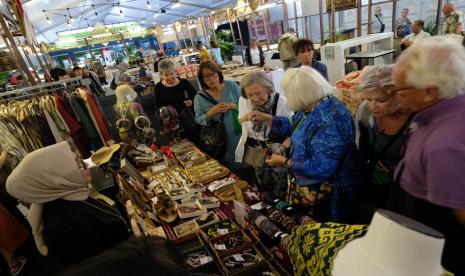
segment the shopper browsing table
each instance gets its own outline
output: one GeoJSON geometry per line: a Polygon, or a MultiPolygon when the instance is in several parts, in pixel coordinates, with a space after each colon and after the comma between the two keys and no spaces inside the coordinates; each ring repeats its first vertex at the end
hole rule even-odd
{"type": "Polygon", "coordinates": [[[93,256],[125,240],[130,234],[129,230],[124,219],[115,208],[102,201],[89,197],[91,177],[90,171],[80,157],[73,152],[66,141],[34,151],[27,155],[13,171],[7,180],[6,187],[8,192],[14,197],[31,205],[28,215],[28,220],[31,226],[37,248],[42,255],[54,257],[61,261],[63,265],[68,266],[93,256]]]}
{"type": "Polygon", "coordinates": [[[256,38],[251,36],[249,44],[245,51],[245,58],[249,66],[256,66],[263,67],[264,63],[264,55],[263,51],[261,47],[258,43],[256,38]]]}
{"type": "Polygon", "coordinates": [[[401,49],[403,50],[410,46],[411,45],[416,41],[418,41],[422,39],[430,37],[430,34],[424,31],[423,30],[424,22],[421,20],[417,20],[413,23],[412,28],[412,33],[403,38],[401,42],[401,49]]]}
{"type": "Polygon", "coordinates": [[[357,113],[356,122],[360,135],[358,144],[362,160],[364,187],[368,201],[371,203],[372,211],[379,208],[386,208],[392,187],[392,176],[395,166],[401,157],[401,149],[406,138],[410,121],[410,113],[407,107],[401,106],[390,92],[395,89],[394,83],[392,79],[392,75],[393,65],[379,65],[370,68],[362,77],[358,90],[365,101],[360,106],[357,113]]]}
{"type": "MultiPolygon", "coordinates": [[[[170,106],[174,107],[178,114],[182,114],[182,112],[191,112],[191,119],[194,120],[194,113],[193,102],[197,92],[187,79],[178,79],[175,69],[174,63],[170,59],[161,60],[158,65],[161,81],[156,84],[155,89],[155,93],[157,109],[166,106],[170,106]]],[[[192,141],[197,143],[199,134],[198,129],[187,129],[190,125],[191,122],[182,122],[182,117],[180,122],[186,129],[183,134],[183,137],[192,141]]]]}
{"type": "MultiPolygon", "coordinates": [[[[242,124],[242,136],[236,151],[236,162],[247,162],[246,154],[255,154],[246,150],[246,148],[255,147],[261,148],[266,151],[273,152],[277,154],[285,154],[286,150],[290,147],[290,137],[269,137],[270,130],[265,123],[258,121],[254,123],[251,122],[251,112],[255,110],[275,116],[280,116],[291,117],[292,113],[286,107],[286,98],[275,92],[273,83],[263,71],[255,70],[246,74],[242,79],[240,84],[242,97],[239,100],[239,120],[242,124]]],[[[255,175],[257,179],[258,189],[265,199],[266,202],[272,202],[275,198],[285,199],[287,191],[287,169],[282,167],[269,167],[264,164],[254,167],[255,175]]]]}
{"type": "Polygon", "coordinates": [[[211,61],[207,61],[200,64],[198,75],[199,82],[204,90],[196,95],[194,100],[195,118],[196,122],[203,126],[209,126],[212,121],[220,121],[222,117],[226,133],[226,150],[223,156],[219,156],[220,161],[224,162],[226,165],[237,173],[240,173],[240,170],[246,167],[240,163],[235,162],[235,152],[241,133],[240,127],[237,121],[237,113],[233,110],[237,110],[237,106],[240,96],[240,88],[234,81],[224,81],[222,72],[219,67],[211,61]],[[218,104],[215,104],[208,100],[209,96],[218,104]]]}
{"type": "Polygon", "coordinates": [[[391,206],[394,210],[429,226],[444,234],[446,239],[444,252],[442,256],[442,265],[448,270],[456,275],[465,275],[464,257],[461,253],[465,245],[465,131],[463,120],[465,114],[465,80],[463,76],[465,61],[465,52],[462,45],[453,38],[433,37],[415,43],[401,55],[396,64],[392,75],[397,88],[392,92],[400,103],[418,114],[412,119],[416,127],[412,130],[406,143],[405,154],[396,169],[395,176],[400,182],[400,189],[396,197],[397,205],[391,206]]]}
{"type": "Polygon", "coordinates": [[[338,99],[331,95],[332,87],[316,70],[304,66],[287,70],[282,81],[282,87],[288,98],[287,107],[291,110],[296,112],[292,118],[274,116],[257,111],[253,111],[250,115],[251,122],[264,121],[271,129],[270,134],[283,137],[291,136],[292,148],[290,159],[274,153],[266,162],[269,166],[287,167],[295,179],[294,182],[306,196],[300,201],[310,206],[318,206],[318,210],[312,214],[317,221],[352,222],[357,206],[359,187],[359,175],[356,157],[355,130],[351,115],[347,109],[338,99]],[[315,196],[322,188],[326,188],[331,185],[331,190],[325,200],[316,200],[315,196]]]}

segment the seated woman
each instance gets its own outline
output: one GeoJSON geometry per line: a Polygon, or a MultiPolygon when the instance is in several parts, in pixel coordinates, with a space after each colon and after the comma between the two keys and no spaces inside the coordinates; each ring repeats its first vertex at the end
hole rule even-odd
{"type": "Polygon", "coordinates": [[[390,93],[390,89],[394,89],[394,83],[392,79],[392,75],[393,65],[378,65],[370,68],[363,76],[360,84],[358,88],[365,100],[359,108],[357,113],[356,122],[360,134],[358,144],[363,166],[364,193],[373,208],[387,208],[387,204],[392,186],[392,176],[395,166],[401,157],[400,153],[406,137],[410,120],[410,113],[408,109],[400,105],[390,93]]]}
{"type": "Polygon", "coordinates": [[[158,63],[161,81],[156,84],[155,89],[155,96],[157,109],[164,106],[172,106],[180,116],[181,114],[180,122],[183,126],[185,130],[182,135],[182,137],[190,140],[196,143],[199,135],[198,128],[195,127],[193,102],[197,92],[188,80],[184,79],[179,79],[176,73],[174,63],[168,59],[164,59],[158,63]],[[187,112],[191,112],[191,117],[187,117],[187,112]]]}
{"type": "Polygon", "coordinates": [[[263,121],[271,128],[270,135],[285,137],[291,136],[292,144],[292,150],[290,159],[274,153],[266,162],[269,166],[285,167],[289,168],[293,180],[292,203],[302,208],[318,221],[345,222],[352,222],[357,208],[359,185],[359,170],[356,157],[355,130],[351,114],[347,109],[336,97],[332,96],[332,86],[315,70],[309,67],[304,66],[287,70],[282,81],[282,87],[287,97],[287,107],[291,110],[296,112],[292,118],[275,116],[256,111],[250,112],[247,119],[253,121],[263,121]]]}
{"type": "Polygon", "coordinates": [[[328,74],[326,65],[318,61],[314,57],[314,45],[312,41],[307,39],[299,39],[293,46],[296,56],[300,63],[297,67],[303,66],[307,66],[312,68],[319,72],[327,81],[328,79],[328,74]]]}
{"type": "Polygon", "coordinates": [[[265,62],[264,60],[265,60],[263,51],[261,47],[258,43],[256,38],[251,36],[249,44],[249,47],[246,48],[245,53],[245,57],[246,61],[249,66],[256,66],[263,67],[265,62]]]}
{"type": "MultiPolygon", "coordinates": [[[[286,98],[275,92],[273,83],[263,71],[254,70],[246,74],[242,79],[240,84],[242,97],[239,100],[239,121],[242,125],[242,136],[240,141],[236,150],[236,162],[247,162],[246,154],[254,154],[246,151],[251,147],[259,147],[269,152],[273,152],[277,154],[285,154],[286,150],[290,147],[290,138],[270,137],[269,135],[270,129],[262,122],[258,121],[254,123],[247,121],[248,113],[257,110],[275,116],[280,116],[291,117],[292,113],[286,107],[286,98]]],[[[258,165],[248,164],[254,167],[258,190],[263,196],[266,202],[271,202],[275,199],[285,199],[287,192],[287,169],[282,167],[269,167],[264,164],[258,165]]]]}
{"type": "Polygon", "coordinates": [[[236,173],[240,175],[244,180],[244,177],[249,172],[245,172],[248,168],[244,165],[235,161],[235,153],[241,134],[241,130],[237,116],[237,104],[241,95],[239,86],[233,81],[224,81],[220,67],[211,61],[207,61],[200,64],[198,75],[199,82],[204,90],[196,95],[194,100],[195,118],[196,122],[202,126],[209,126],[212,121],[222,121],[226,132],[225,153],[220,156],[214,156],[217,158],[236,173]]]}
{"type": "Polygon", "coordinates": [[[104,202],[90,197],[90,189],[91,176],[90,171],[80,157],[71,150],[70,146],[66,141],[34,151],[28,154],[13,171],[7,180],[6,185],[7,192],[17,199],[31,204],[28,216],[28,220],[31,226],[37,248],[41,254],[45,256],[50,255],[61,261],[64,266],[68,266],[96,255],[104,250],[121,242],[131,235],[125,220],[116,209],[104,202]]]}

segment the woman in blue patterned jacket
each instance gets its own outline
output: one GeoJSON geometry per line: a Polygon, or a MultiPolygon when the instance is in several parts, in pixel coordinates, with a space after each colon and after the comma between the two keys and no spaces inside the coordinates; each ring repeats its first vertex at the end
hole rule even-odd
{"type": "Polygon", "coordinates": [[[248,120],[266,122],[271,128],[270,134],[278,135],[284,137],[291,136],[292,142],[292,151],[289,159],[279,155],[273,155],[266,161],[269,166],[287,166],[292,176],[290,198],[291,204],[299,206],[319,221],[326,221],[352,223],[358,208],[359,178],[359,169],[356,158],[355,129],[351,114],[343,104],[335,97],[331,95],[332,87],[317,71],[308,67],[287,69],[281,84],[288,98],[287,105],[288,109],[296,112],[292,118],[276,117],[256,111],[247,114],[248,120]]]}

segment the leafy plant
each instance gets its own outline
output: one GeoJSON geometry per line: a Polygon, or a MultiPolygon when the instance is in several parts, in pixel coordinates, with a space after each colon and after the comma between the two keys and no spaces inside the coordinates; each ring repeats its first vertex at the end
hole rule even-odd
{"type": "Polygon", "coordinates": [[[434,15],[432,15],[428,17],[424,20],[424,25],[423,30],[433,36],[434,35],[436,34],[436,16],[434,15]]]}
{"type": "Polygon", "coordinates": [[[234,52],[234,48],[235,48],[233,41],[232,34],[231,30],[221,30],[216,32],[217,40],[218,47],[221,49],[221,53],[223,60],[232,60],[232,56],[234,52]]]}

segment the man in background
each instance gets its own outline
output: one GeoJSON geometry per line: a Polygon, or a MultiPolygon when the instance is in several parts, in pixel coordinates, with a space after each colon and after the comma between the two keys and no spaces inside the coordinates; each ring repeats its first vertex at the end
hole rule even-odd
{"type": "Polygon", "coordinates": [[[431,36],[430,35],[430,34],[424,31],[423,30],[424,22],[421,20],[415,20],[412,26],[412,33],[403,38],[401,42],[401,49],[403,50],[410,46],[411,45],[416,41],[418,41],[431,36]]]}
{"type": "Polygon", "coordinates": [[[298,39],[293,28],[289,28],[280,38],[278,42],[278,48],[280,55],[280,60],[283,62],[284,70],[287,70],[288,68],[296,66],[298,63],[294,50],[294,44],[298,39]]]}
{"type": "Polygon", "coordinates": [[[456,11],[456,7],[454,3],[447,3],[443,6],[442,10],[445,17],[444,22],[442,28],[442,34],[454,34],[461,35],[462,31],[463,19],[463,13],[457,10],[456,11]]]}
{"type": "Polygon", "coordinates": [[[396,34],[398,38],[403,38],[412,33],[412,23],[409,19],[408,16],[409,10],[408,8],[404,8],[401,12],[401,16],[396,20],[396,34]]]}
{"type": "Polygon", "coordinates": [[[371,32],[372,34],[377,33],[383,33],[385,29],[385,26],[381,9],[379,6],[375,8],[375,13],[374,18],[371,19],[371,32]]]}

